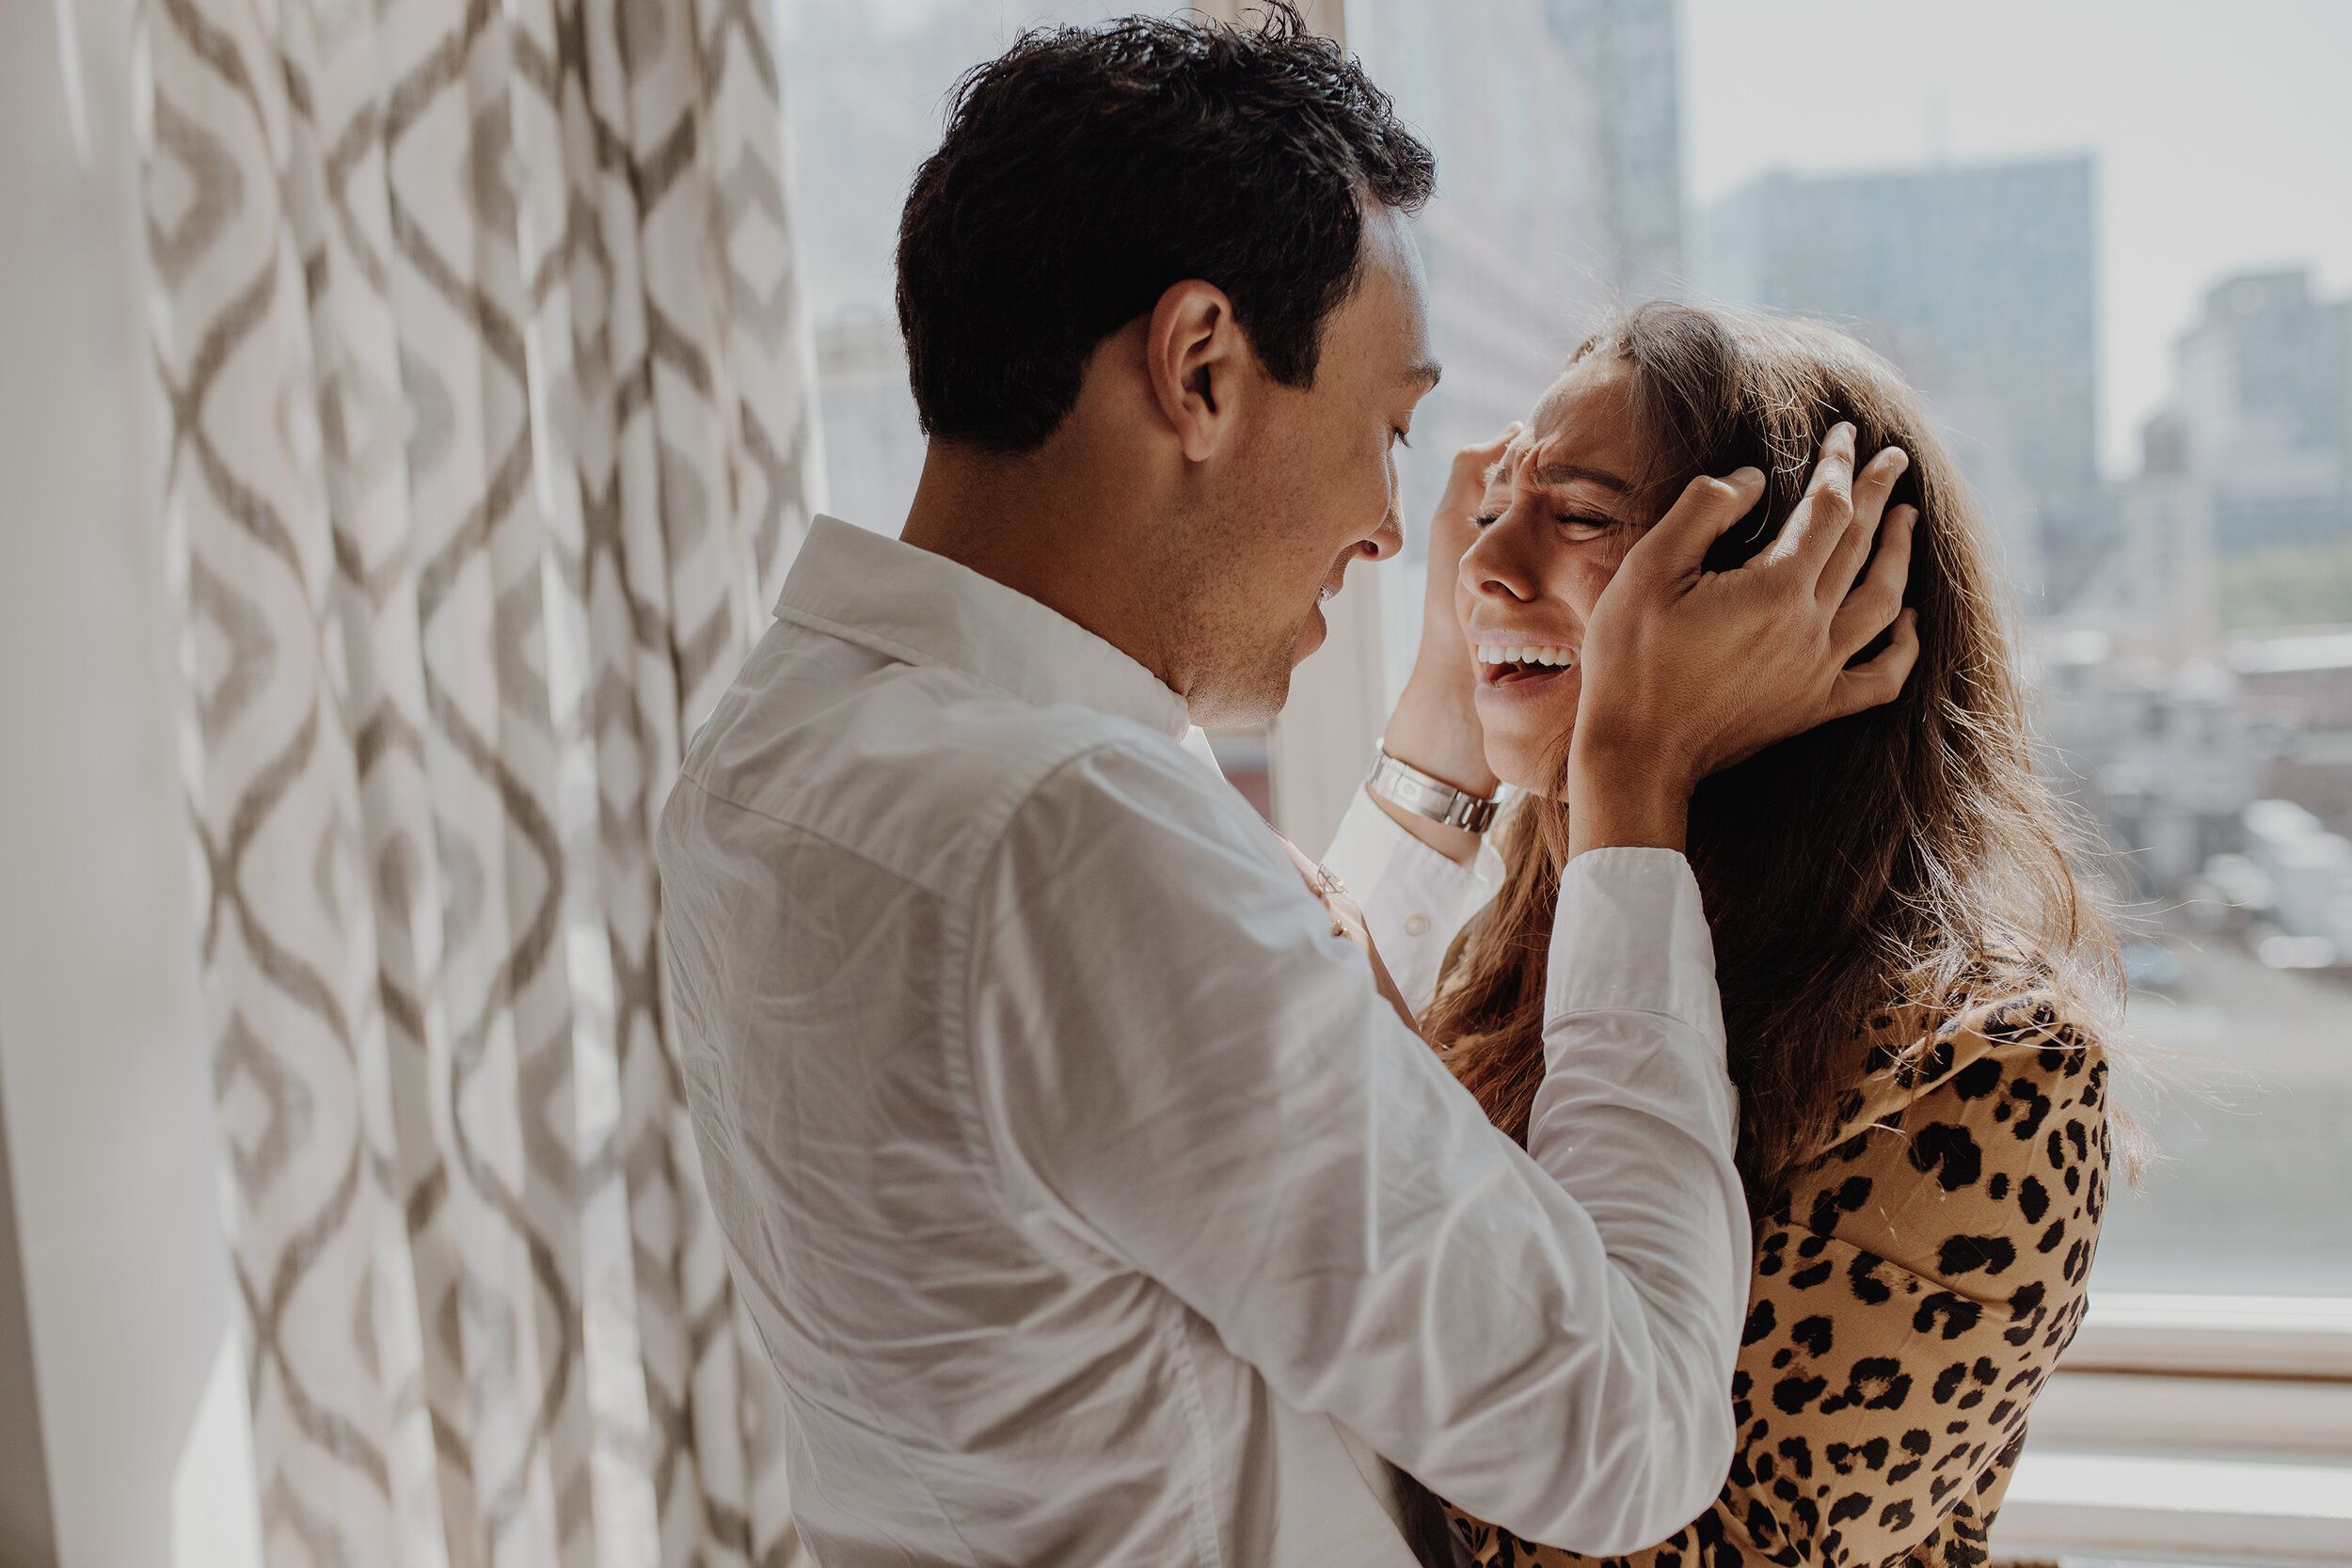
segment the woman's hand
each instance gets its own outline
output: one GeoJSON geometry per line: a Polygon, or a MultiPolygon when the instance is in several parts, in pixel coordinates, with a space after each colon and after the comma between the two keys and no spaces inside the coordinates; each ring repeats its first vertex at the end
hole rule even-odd
{"type": "Polygon", "coordinates": [[[1335,877],[1278,832],[1277,836],[1311,893],[1322,902],[1332,920],[1332,935],[1344,936],[1359,947],[1370,963],[1376,989],[1408,1028],[1419,1034],[1419,1023],[1375,948],[1360,908],[1335,877]]]}
{"type": "Polygon", "coordinates": [[[1630,551],[1588,620],[1569,779],[1572,854],[1613,844],[1683,848],[1689,796],[1701,779],[1791,735],[1895,699],[1919,653],[1915,611],[1902,608],[1915,508],[1887,503],[1909,457],[1889,446],[1855,473],[1855,427],[1841,421],[1824,438],[1807,491],[1771,547],[1736,570],[1708,572],[1706,550],[1764,496],[1765,477],[1756,468],[1693,481],[1675,506],[1630,551]],[[1891,630],[1890,645],[1865,664],[1848,665],[1873,639],[1891,630]]]}
{"type": "MultiPolygon", "coordinates": [[[[1501,783],[1487,765],[1474,698],[1476,672],[1455,612],[1454,587],[1460,560],[1477,534],[1475,520],[1484,499],[1486,473],[1522,427],[1516,421],[1488,444],[1462,449],[1454,458],[1447,485],[1431,521],[1422,636],[1414,670],[1385,731],[1386,751],[1394,757],[1470,794],[1492,798],[1501,783]]],[[[1479,836],[1381,805],[1415,836],[1464,864],[1476,858],[1479,836]]]]}

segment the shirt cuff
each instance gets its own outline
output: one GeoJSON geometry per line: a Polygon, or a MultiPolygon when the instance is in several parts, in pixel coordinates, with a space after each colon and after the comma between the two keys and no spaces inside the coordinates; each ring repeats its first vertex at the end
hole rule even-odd
{"type": "Polygon", "coordinates": [[[1724,1037],[1712,941],[1694,876],[1682,853],[1659,847],[1615,847],[1588,851],[1573,860],[1564,872],[1550,943],[1546,986],[1546,1020],[1594,1012],[1642,1012],[1666,1016],[1716,1041],[1724,1037]]]}
{"type": "Polygon", "coordinates": [[[1322,861],[1362,907],[1372,939],[1408,1006],[1419,1014],[1434,996],[1444,954],[1462,926],[1492,898],[1502,884],[1504,867],[1494,846],[1483,842],[1475,863],[1466,867],[1424,845],[1391,817],[1359,787],[1322,861]]]}

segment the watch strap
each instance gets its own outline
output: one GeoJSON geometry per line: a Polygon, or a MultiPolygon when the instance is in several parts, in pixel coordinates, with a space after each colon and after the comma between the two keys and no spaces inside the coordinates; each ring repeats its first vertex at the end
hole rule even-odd
{"type": "Polygon", "coordinates": [[[1378,747],[1363,779],[1364,786],[1375,796],[1441,825],[1483,834],[1492,823],[1500,808],[1499,800],[1473,796],[1392,757],[1378,747]]]}

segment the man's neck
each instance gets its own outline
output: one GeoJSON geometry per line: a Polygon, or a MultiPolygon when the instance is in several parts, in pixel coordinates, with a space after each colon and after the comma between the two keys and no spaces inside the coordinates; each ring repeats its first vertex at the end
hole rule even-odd
{"type": "Polygon", "coordinates": [[[1132,489],[1118,497],[1100,478],[1104,466],[1056,451],[1057,441],[1037,452],[1007,455],[936,442],[932,442],[901,536],[902,542],[955,562],[1048,608],[1120,649],[1182,694],[1181,673],[1170,669],[1167,637],[1152,595],[1137,579],[1147,556],[1132,489]]]}

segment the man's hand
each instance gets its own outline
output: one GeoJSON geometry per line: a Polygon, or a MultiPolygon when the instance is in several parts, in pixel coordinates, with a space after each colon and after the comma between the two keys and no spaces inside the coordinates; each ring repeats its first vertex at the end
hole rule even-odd
{"type": "Polygon", "coordinates": [[[1700,780],[1788,736],[1889,701],[1899,693],[1918,654],[1915,611],[1902,609],[1915,509],[1885,504],[1909,458],[1898,448],[1883,449],[1855,478],[1855,430],[1842,422],[1828,434],[1805,495],[1771,547],[1738,570],[1711,574],[1702,564],[1708,547],[1761,499],[1764,476],[1749,467],[1722,480],[1701,477],[1631,550],[1594,610],[1581,651],[1582,683],[1568,774],[1572,854],[1612,844],[1683,847],[1689,797],[1700,780]],[[1867,663],[1849,670],[1846,663],[1891,626],[1890,645],[1867,663]]]}
{"type": "MultiPolygon", "coordinates": [[[[1383,736],[1390,754],[1470,794],[1492,799],[1501,783],[1487,764],[1475,703],[1476,672],[1455,612],[1454,588],[1459,561],[1477,536],[1475,519],[1484,499],[1486,473],[1522,427],[1516,420],[1490,443],[1459,450],[1430,526],[1422,639],[1413,671],[1383,736]]],[[[1480,835],[1443,826],[1379,801],[1383,811],[1428,846],[1466,865],[1476,859],[1480,835]]]]}

